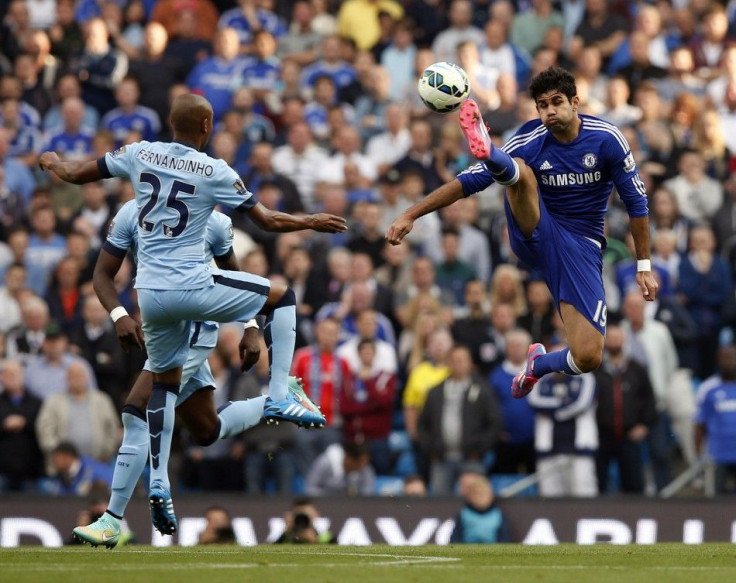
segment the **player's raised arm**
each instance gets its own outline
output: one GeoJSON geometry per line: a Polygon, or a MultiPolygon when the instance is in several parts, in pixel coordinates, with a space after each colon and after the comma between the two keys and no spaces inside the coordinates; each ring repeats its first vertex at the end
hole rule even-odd
{"type": "Polygon", "coordinates": [[[439,209],[450,205],[464,197],[464,191],[460,180],[456,179],[443,185],[401,213],[391,224],[386,234],[386,240],[393,245],[398,245],[411,231],[415,220],[439,209]]]}
{"type": "Polygon", "coordinates": [[[48,171],[54,174],[65,182],[76,184],[83,184],[100,180],[104,177],[98,165],[97,161],[89,161],[85,162],[77,161],[70,161],[62,162],[57,154],[49,151],[42,154],[39,159],[39,165],[42,170],[48,171]]]}
{"type": "Polygon", "coordinates": [[[294,215],[270,210],[259,202],[250,208],[243,211],[263,230],[275,232],[288,232],[308,229],[320,232],[331,233],[343,232],[347,230],[346,220],[342,217],[324,213],[320,213],[308,215],[294,215]]]}

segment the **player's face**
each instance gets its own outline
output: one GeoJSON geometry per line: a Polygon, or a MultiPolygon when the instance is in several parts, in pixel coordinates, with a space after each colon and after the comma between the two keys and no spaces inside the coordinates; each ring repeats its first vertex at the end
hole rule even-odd
{"type": "Polygon", "coordinates": [[[536,103],[536,107],[542,122],[551,132],[564,132],[574,120],[577,114],[578,100],[577,96],[570,101],[566,95],[557,90],[553,90],[543,94],[538,97],[536,103]]]}

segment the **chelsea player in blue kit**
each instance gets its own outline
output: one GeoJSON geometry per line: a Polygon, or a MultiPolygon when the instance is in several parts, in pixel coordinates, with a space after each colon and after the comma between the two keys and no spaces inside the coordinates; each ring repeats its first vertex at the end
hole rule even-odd
{"type": "Polygon", "coordinates": [[[542,376],[554,372],[577,375],[594,370],[601,362],[607,313],[602,277],[603,224],[608,201],[614,185],[627,208],[638,261],[637,282],[646,300],[654,301],[658,285],[651,272],[648,213],[646,191],[625,138],[616,127],[600,119],[577,113],[579,103],[574,77],[562,68],[550,68],[533,78],[529,88],[541,118],[525,123],[502,148],[494,148],[476,102],[468,99],[461,106],[460,123],[473,155],[482,161],[458,175],[457,179],[444,185],[404,212],[390,226],[386,238],[391,244],[398,244],[410,231],[417,218],[487,188],[494,181],[506,186],[505,206],[512,249],[522,262],[543,274],[563,321],[569,347],[547,354],[541,343],[529,346],[526,368],[512,380],[512,394],[516,399],[526,396],[542,376]]]}
{"type": "MultiPolygon", "coordinates": [[[[211,158],[202,152],[213,130],[213,109],[205,98],[186,93],[173,101],[170,118],[174,134],[172,143],[138,142],[107,154],[95,162],[61,162],[54,152],[44,152],[39,161],[41,168],[52,172],[64,181],[81,184],[113,176],[128,178],[133,183],[138,211],[138,268],[136,284],[150,366],[154,377],[153,389],[147,408],[149,431],[151,474],[149,498],[154,526],[164,534],[172,534],[176,529],[167,468],[174,422],[175,405],[180,387],[183,364],[188,360],[190,321],[245,322],[260,313],[266,315],[265,334],[271,365],[269,394],[265,401],[264,416],[267,420],[285,420],[304,426],[324,426],[324,416],[306,407],[288,391],[288,376],[294,349],[296,313],[294,292],[281,284],[271,284],[267,279],[240,272],[221,271],[203,263],[205,234],[209,217],[218,203],[248,214],[255,223],[266,230],[282,232],[309,229],[325,232],[342,232],[347,228],[344,218],[326,214],[297,216],[271,211],[256,201],[235,172],[225,162],[211,158]]],[[[112,320],[128,315],[121,306],[111,311],[112,320]]]]}

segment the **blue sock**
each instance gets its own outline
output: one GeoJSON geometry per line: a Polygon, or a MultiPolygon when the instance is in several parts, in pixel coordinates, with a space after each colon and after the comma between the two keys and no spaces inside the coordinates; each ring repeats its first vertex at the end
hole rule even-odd
{"type": "Polygon", "coordinates": [[[265,400],[265,396],[244,400],[231,402],[220,409],[218,415],[220,422],[220,430],[218,439],[223,439],[237,435],[250,428],[258,424],[263,416],[263,412],[265,400]]]}
{"type": "Polygon", "coordinates": [[[123,440],[119,450],[115,466],[108,509],[113,515],[120,517],[124,515],[129,500],[146,464],[149,444],[149,436],[148,427],[144,412],[131,405],[126,405],[123,410],[122,419],[124,431],[123,440]]]}
{"type": "Polygon", "coordinates": [[[564,349],[539,356],[534,362],[532,375],[536,378],[540,378],[545,375],[554,372],[561,372],[570,376],[580,375],[583,372],[575,365],[569,347],[564,349]]]}
{"type": "Polygon", "coordinates": [[[270,369],[269,396],[272,400],[277,402],[286,399],[288,391],[288,378],[293,358],[296,334],[295,330],[296,322],[295,293],[289,288],[267,318],[264,328],[264,335],[269,354],[270,369]]]}
{"type": "Polygon", "coordinates": [[[499,148],[493,146],[489,159],[484,161],[485,165],[499,184],[507,186],[515,184],[519,179],[519,171],[518,164],[505,152],[499,148]]]}
{"type": "Polygon", "coordinates": [[[151,469],[150,482],[152,486],[157,481],[164,489],[171,489],[167,470],[175,419],[175,405],[180,385],[154,382],[151,396],[148,403],[147,411],[150,445],[150,465],[151,469]]]}

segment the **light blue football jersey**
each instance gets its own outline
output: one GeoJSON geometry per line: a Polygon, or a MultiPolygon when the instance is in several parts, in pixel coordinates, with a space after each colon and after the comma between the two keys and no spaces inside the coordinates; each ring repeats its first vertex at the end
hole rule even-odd
{"type": "MultiPolygon", "coordinates": [[[[106,251],[118,257],[124,256],[130,250],[133,259],[137,264],[138,242],[138,209],[135,199],[125,203],[116,214],[109,226],[107,238],[103,246],[106,251]]],[[[233,238],[232,220],[221,212],[214,211],[207,220],[203,261],[208,264],[214,257],[222,257],[228,254],[232,246],[233,238]]]]}
{"type": "MultiPolygon", "coordinates": [[[[137,264],[138,240],[138,209],[135,199],[124,204],[115,216],[109,227],[108,235],[103,247],[107,252],[117,257],[123,257],[129,250],[133,259],[137,264]]],[[[223,257],[231,251],[233,239],[233,229],[231,219],[222,213],[215,211],[210,216],[207,223],[203,261],[209,263],[214,257],[223,257]]],[[[219,325],[215,322],[208,321],[200,323],[192,323],[191,345],[212,348],[216,345],[219,325]]]]}
{"type": "Polygon", "coordinates": [[[139,289],[192,290],[206,287],[212,284],[212,270],[205,258],[205,236],[209,219],[215,206],[219,204],[241,210],[251,209],[256,203],[255,197],[246,188],[236,172],[223,161],[212,158],[185,144],[142,141],[122,147],[98,160],[98,166],[103,177],[117,176],[130,179],[134,187],[137,214],[135,218],[138,237],[138,272],[135,287],[139,289]]]}

